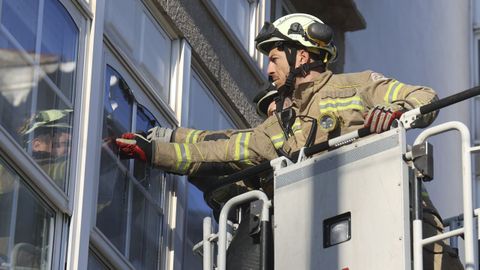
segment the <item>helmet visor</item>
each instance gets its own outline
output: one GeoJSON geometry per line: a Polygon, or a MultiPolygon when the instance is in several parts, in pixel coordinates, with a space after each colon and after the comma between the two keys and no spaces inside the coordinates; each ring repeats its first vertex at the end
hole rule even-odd
{"type": "Polygon", "coordinates": [[[256,38],[255,39],[256,44],[258,44],[268,40],[274,37],[279,38],[286,41],[291,39],[290,38],[282,34],[273,24],[269,22],[265,22],[265,23],[259,32],[256,38]]]}

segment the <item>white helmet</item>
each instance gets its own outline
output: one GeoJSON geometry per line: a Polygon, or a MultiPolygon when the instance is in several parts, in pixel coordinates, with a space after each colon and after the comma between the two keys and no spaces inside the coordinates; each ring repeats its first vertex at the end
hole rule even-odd
{"type": "Polygon", "coordinates": [[[319,19],[311,15],[300,13],[294,13],[277,19],[273,24],[266,22],[255,39],[257,49],[266,56],[272,48],[285,44],[300,45],[306,48],[309,52],[320,55],[322,51],[327,52],[321,61],[326,64],[334,61],[337,55],[337,50],[333,43],[333,30],[319,19]]]}
{"type": "Polygon", "coordinates": [[[44,110],[37,113],[30,118],[25,121],[23,125],[19,130],[20,135],[27,135],[36,130],[44,128],[70,129],[71,129],[71,113],[74,111],[70,109],[51,109],[49,110],[44,110]]]}

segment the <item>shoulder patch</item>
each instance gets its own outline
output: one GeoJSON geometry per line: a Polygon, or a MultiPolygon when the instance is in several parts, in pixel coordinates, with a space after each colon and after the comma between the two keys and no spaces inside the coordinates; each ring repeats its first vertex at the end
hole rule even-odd
{"type": "Polygon", "coordinates": [[[372,72],[370,76],[370,79],[374,81],[388,80],[387,79],[389,78],[386,78],[383,74],[374,72],[372,72]]]}

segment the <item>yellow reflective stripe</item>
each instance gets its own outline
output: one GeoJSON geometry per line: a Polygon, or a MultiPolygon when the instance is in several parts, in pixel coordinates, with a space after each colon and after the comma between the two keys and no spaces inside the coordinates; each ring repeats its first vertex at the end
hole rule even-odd
{"type": "Polygon", "coordinates": [[[297,117],[297,120],[295,122],[292,127],[292,131],[295,133],[300,132],[301,130],[301,124],[299,119],[297,117]]]}
{"type": "Polygon", "coordinates": [[[180,166],[180,163],[181,165],[183,159],[182,158],[182,157],[179,144],[175,143],[173,144],[177,158],[176,167],[175,165],[176,170],[179,170],[180,166]]]}
{"type": "Polygon", "coordinates": [[[196,130],[194,133],[192,141],[192,143],[197,143],[199,134],[201,132],[200,130],[196,130]]]}
{"type": "Polygon", "coordinates": [[[236,138],[235,143],[235,153],[234,160],[239,160],[240,158],[240,142],[242,135],[242,133],[239,133],[236,138]]]}
{"type": "Polygon", "coordinates": [[[399,83],[399,85],[393,90],[392,97],[393,95],[391,102],[394,101],[396,101],[398,98],[398,94],[401,89],[404,85],[403,83],[399,83]]]}
{"type": "Polygon", "coordinates": [[[275,135],[270,138],[275,148],[278,149],[282,147],[284,143],[285,142],[283,133],[279,133],[281,134],[275,135]]]}
{"type": "Polygon", "coordinates": [[[177,156],[176,169],[179,172],[183,172],[187,171],[190,165],[191,161],[191,155],[190,151],[189,146],[188,144],[183,144],[173,143],[175,150],[177,156]]]}
{"type": "Polygon", "coordinates": [[[385,104],[386,103],[390,103],[393,101],[397,100],[398,94],[400,90],[404,85],[404,84],[398,81],[394,80],[389,84],[388,89],[384,97],[385,104]]]}
{"type": "Polygon", "coordinates": [[[199,130],[192,130],[188,132],[186,138],[185,142],[188,143],[196,143],[198,139],[198,136],[201,131],[199,130]]]}
{"type": "Polygon", "coordinates": [[[355,109],[363,111],[364,107],[363,102],[360,96],[356,96],[348,98],[328,99],[319,101],[320,109],[323,112],[334,111],[332,112],[351,109],[355,109]]]}
{"type": "Polygon", "coordinates": [[[246,133],[245,137],[244,148],[244,159],[245,163],[253,165],[253,164],[249,159],[249,141],[251,136],[251,132],[247,133],[246,133]]]}
{"type": "Polygon", "coordinates": [[[398,82],[394,80],[394,81],[391,82],[388,86],[387,91],[384,97],[384,99],[385,103],[389,103],[388,99],[389,99],[390,94],[392,90],[392,87],[398,82]]]}
{"type": "Polygon", "coordinates": [[[247,162],[248,164],[248,157],[249,155],[248,146],[251,134],[251,132],[246,132],[248,133],[238,133],[237,137],[235,141],[235,155],[234,160],[247,162]]]}
{"type": "Polygon", "coordinates": [[[183,171],[187,171],[188,167],[189,168],[191,161],[191,154],[190,150],[189,145],[185,144],[183,144],[185,152],[185,157],[186,157],[184,165],[183,171]]]}

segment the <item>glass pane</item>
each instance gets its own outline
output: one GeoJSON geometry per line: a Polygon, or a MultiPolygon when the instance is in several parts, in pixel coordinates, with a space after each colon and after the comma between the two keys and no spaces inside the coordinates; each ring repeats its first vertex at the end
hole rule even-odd
{"type": "MultiPolygon", "coordinates": [[[[164,179],[162,171],[159,170],[146,165],[144,162],[138,161],[134,161],[134,176],[138,181],[149,193],[152,197],[157,203],[161,203],[162,196],[161,196],[163,188],[164,179]]],[[[139,104],[137,108],[136,131],[141,131],[146,132],[150,129],[155,126],[160,126],[159,122],[158,122],[150,111],[141,105],[139,104]]]]}
{"type": "Polygon", "coordinates": [[[106,80],[104,102],[104,121],[103,138],[115,138],[126,132],[131,131],[132,121],[132,114],[134,98],[129,87],[120,75],[115,71],[111,67],[107,66],[106,80]]]}
{"type": "Polygon", "coordinates": [[[7,0],[2,2],[0,36],[0,123],[34,159],[59,187],[66,191],[66,183],[70,153],[70,142],[73,113],[74,72],[77,50],[78,33],[69,14],[57,0],[7,0]],[[42,39],[40,56],[36,59],[37,46],[39,38],[42,39]],[[43,24],[38,26],[38,15],[42,12],[43,24]],[[41,37],[37,33],[39,27],[43,28],[41,37]],[[65,61],[74,64],[69,67],[64,66],[65,61]]]}
{"type": "MultiPolygon", "coordinates": [[[[196,129],[218,130],[230,128],[234,127],[233,123],[227,118],[222,107],[210,93],[210,91],[200,79],[196,73],[192,71],[193,76],[191,78],[189,104],[193,104],[189,109],[189,113],[188,126],[198,128],[196,129]]],[[[183,264],[185,269],[202,269],[202,261],[201,257],[194,255],[192,251],[193,245],[202,240],[203,235],[202,226],[204,217],[212,215],[212,210],[205,202],[202,192],[192,184],[188,183],[188,197],[186,229],[183,264]]]]}
{"type": "Polygon", "coordinates": [[[120,75],[114,70],[107,65],[105,84],[103,133],[102,134],[103,142],[101,154],[100,179],[99,180],[97,208],[97,226],[108,239],[123,253],[125,250],[125,243],[128,202],[128,180],[127,171],[128,161],[119,159],[113,140],[126,132],[131,130],[131,125],[133,105],[133,97],[128,86],[120,75]]]}
{"type": "Polygon", "coordinates": [[[474,103],[474,107],[475,113],[474,118],[473,118],[475,122],[474,123],[475,130],[474,133],[474,139],[476,143],[480,143],[480,98],[476,97],[474,103]]]}
{"type": "Polygon", "coordinates": [[[34,87],[33,81],[34,71],[33,65],[25,58],[21,51],[12,49],[4,49],[10,47],[11,43],[0,34],[0,66],[0,123],[20,144],[22,141],[17,134],[19,129],[25,121],[30,115],[32,100],[32,91],[34,87]]]}
{"type": "Polygon", "coordinates": [[[119,162],[116,158],[112,157],[108,149],[103,148],[101,158],[101,169],[98,189],[97,216],[96,225],[105,236],[116,246],[118,250],[124,253],[125,251],[127,212],[128,206],[128,183],[126,171],[120,167],[119,162]]]}
{"type": "Polygon", "coordinates": [[[24,67],[13,68],[9,67],[8,61],[4,61],[1,65],[6,65],[6,68],[0,70],[0,77],[4,76],[5,80],[1,83],[6,87],[0,90],[1,95],[0,100],[1,107],[0,112],[0,122],[17,141],[33,158],[40,166],[54,181],[64,191],[66,187],[65,183],[67,178],[69,166],[71,129],[72,125],[73,113],[72,109],[60,99],[54,90],[43,80],[39,80],[37,87],[29,81],[33,78],[28,76],[33,73],[31,68],[26,62],[24,67]],[[23,70],[30,72],[16,78],[8,79],[23,70]],[[29,113],[32,109],[32,102],[36,104],[36,111],[29,113]],[[34,89],[38,91],[31,91],[34,89]]]}
{"type": "Polygon", "coordinates": [[[249,20],[250,10],[250,6],[249,1],[243,0],[238,1],[226,1],[227,5],[225,19],[244,46],[244,47],[248,49],[249,26],[250,18],[249,20]]]}
{"type": "Polygon", "coordinates": [[[35,47],[37,31],[39,0],[4,0],[3,2],[1,16],[1,24],[9,35],[13,37],[26,51],[33,52],[35,51],[35,47]]]}
{"type": "Polygon", "coordinates": [[[153,206],[145,197],[142,191],[138,187],[134,186],[133,190],[132,219],[130,247],[130,260],[136,269],[159,269],[160,255],[160,247],[162,223],[162,217],[158,209],[153,206]]]}
{"type": "Polygon", "coordinates": [[[53,235],[52,235],[54,223],[54,212],[44,206],[31,190],[27,188],[20,177],[0,157],[0,269],[38,269],[45,268],[46,265],[50,265],[51,259],[50,255],[53,241],[53,235]]]}
{"type": "Polygon", "coordinates": [[[147,15],[148,11],[144,11],[142,14],[142,19],[141,28],[137,31],[141,31],[141,42],[135,41],[140,44],[139,49],[139,61],[140,67],[144,72],[148,80],[153,84],[155,91],[157,91],[163,99],[168,100],[169,96],[170,74],[170,70],[172,46],[172,41],[167,35],[149,15],[147,15]]]}
{"type": "Polygon", "coordinates": [[[73,101],[73,95],[77,55],[78,30],[71,17],[62,5],[56,0],[46,0],[45,3],[42,31],[41,56],[40,62],[43,69],[50,79],[55,83],[69,101],[73,101]]]}

